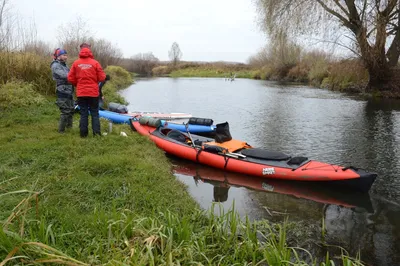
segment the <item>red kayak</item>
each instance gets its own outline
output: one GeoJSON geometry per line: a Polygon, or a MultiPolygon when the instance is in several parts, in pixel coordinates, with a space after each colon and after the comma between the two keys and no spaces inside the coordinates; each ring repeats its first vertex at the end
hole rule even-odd
{"type": "Polygon", "coordinates": [[[138,133],[149,136],[152,141],[160,148],[170,154],[202,164],[225,170],[258,177],[285,180],[292,180],[306,182],[324,182],[325,185],[331,184],[354,189],[365,192],[369,191],[377,176],[376,173],[370,172],[350,166],[346,167],[308,159],[307,157],[295,157],[279,152],[262,149],[253,147],[245,142],[233,139],[219,143],[214,140],[203,137],[161,127],[156,128],[148,125],[142,125],[137,121],[131,120],[132,125],[138,133]]]}

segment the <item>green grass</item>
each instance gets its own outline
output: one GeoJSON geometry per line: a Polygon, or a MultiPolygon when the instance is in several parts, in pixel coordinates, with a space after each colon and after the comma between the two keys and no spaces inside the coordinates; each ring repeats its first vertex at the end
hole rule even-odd
{"type": "Polygon", "coordinates": [[[36,105],[41,104],[45,102],[45,98],[39,93],[35,91],[32,84],[25,82],[21,82],[16,80],[8,82],[4,85],[0,84],[0,109],[12,109],[18,106],[25,106],[36,105]]]}
{"type": "MultiPolygon", "coordinates": [[[[0,263],[27,265],[55,264],[60,265],[307,265],[300,255],[305,253],[311,265],[320,265],[305,251],[287,245],[288,224],[270,225],[267,221],[252,223],[247,219],[240,219],[234,209],[215,215],[216,211],[203,212],[189,195],[184,185],[175,179],[171,172],[170,164],[162,151],[147,139],[130,130],[127,125],[113,126],[113,133],[100,137],[79,138],[78,119],[76,115],[73,129],[65,134],[57,134],[58,111],[53,99],[38,108],[20,108],[4,111],[0,119],[0,145],[2,149],[0,159],[0,263]],[[127,132],[127,137],[120,136],[121,131],[127,132]]],[[[341,262],[350,264],[354,261],[344,253],[341,262]]],[[[333,265],[328,255],[324,265],[333,265]]],[[[107,127],[107,121],[102,121],[103,132],[107,127]]]]}

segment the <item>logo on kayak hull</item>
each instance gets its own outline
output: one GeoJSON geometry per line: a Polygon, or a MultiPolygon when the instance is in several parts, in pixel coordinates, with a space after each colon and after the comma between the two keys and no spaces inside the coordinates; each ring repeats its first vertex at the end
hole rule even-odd
{"type": "Polygon", "coordinates": [[[275,174],[275,169],[273,168],[263,168],[262,174],[265,175],[270,175],[275,174]]]}

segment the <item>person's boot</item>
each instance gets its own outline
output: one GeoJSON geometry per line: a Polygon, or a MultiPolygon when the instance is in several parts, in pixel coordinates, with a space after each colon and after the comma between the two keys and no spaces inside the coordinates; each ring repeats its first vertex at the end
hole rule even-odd
{"type": "Polygon", "coordinates": [[[61,133],[65,133],[66,123],[67,125],[65,117],[63,115],[60,119],[59,123],[58,132],[61,133]]]}
{"type": "Polygon", "coordinates": [[[88,131],[80,131],[80,137],[82,138],[86,138],[88,135],[88,131]]]}
{"type": "Polygon", "coordinates": [[[71,115],[69,118],[68,116],[67,125],[66,123],[66,128],[70,129],[71,127],[72,129],[73,123],[73,119],[71,115]]]}

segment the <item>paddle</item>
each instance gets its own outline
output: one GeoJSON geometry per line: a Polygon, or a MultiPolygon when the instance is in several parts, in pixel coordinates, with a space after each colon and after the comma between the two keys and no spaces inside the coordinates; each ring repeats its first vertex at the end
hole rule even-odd
{"type": "Polygon", "coordinates": [[[237,159],[240,158],[236,155],[228,152],[226,153],[224,153],[221,152],[217,154],[222,155],[230,157],[237,159]]]}
{"type": "Polygon", "coordinates": [[[246,158],[246,155],[245,155],[238,153],[229,152],[229,154],[234,155],[241,158],[246,158]]]}
{"type": "Polygon", "coordinates": [[[190,133],[188,128],[189,126],[189,125],[187,122],[185,125],[186,132],[187,132],[190,139],[191,143],[194,149],[195,148],[196,150],[196,145],[195,145],[190,133]]]}

